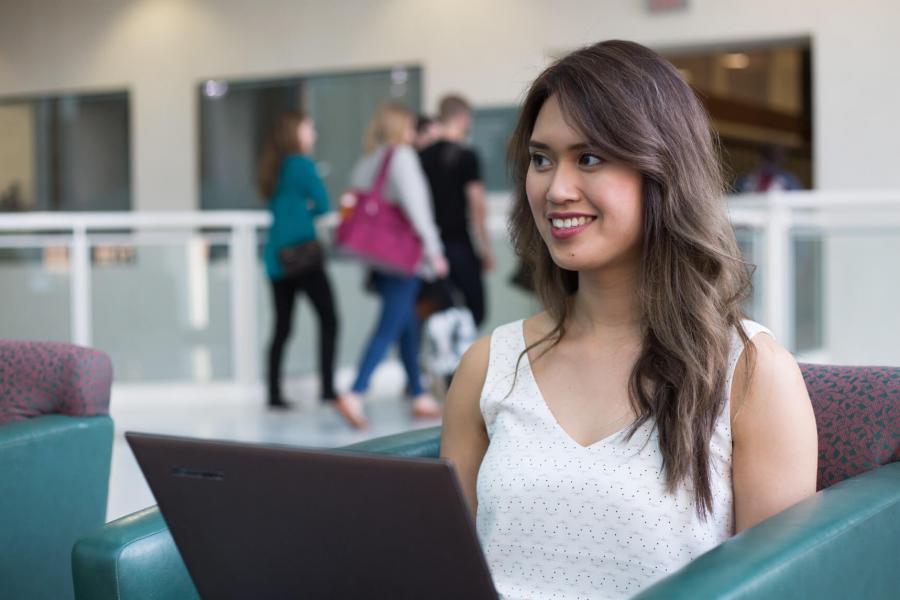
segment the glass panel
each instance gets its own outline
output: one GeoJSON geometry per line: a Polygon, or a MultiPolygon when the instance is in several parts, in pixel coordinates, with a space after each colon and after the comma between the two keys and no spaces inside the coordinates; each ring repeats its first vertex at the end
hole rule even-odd
{"type": "Polygon", "coordinates": [[[69,341],[71,329],[70,312],[70,275],[67,246],[61,241],[59,246],[20,248],[4,248],[0,242],[0,287],[3,291],[3,308],[0,312],[0,337],[9,339],[69,341]]]}
{"type": "Polygon", "coordinates": [[[246,82],[209,82],[200,88],[200,131],[201,205],[204,209],[259,209],[264,207],[256,189],[256,164],[273,118],[284,111],[298,108],[301,104],[302,82],[296,78],[274,81],[246,82]]]}
{"type": "Polygon", "coordinates": [[[794,350],[798,352],[807,352],[821,349],[824,340],[823,329],[823,245],[821,233],[809,232],[796,234],[793,240],[793,275],[794,295],[793,310],[794,332],[794,350]]]}
{"type": "Polygon", "coordinates": [[[723,147],[722,157],[727,171],[739,177],[731,182],[738,192],[758,192],[781,189],[812,189],[814,182],[813,74],[814,66],[813,53],[810,40],[793,40],[696,48],[672,49],[666,55],[686,81],[697,91],[723,147]],[[776,172],[791,174],[791,178],[771,177],[776,172]]]}
{"type": "Polygon", "coordinates": [[[19,211],[32,208],[35,203],[37,170],[35,144],[36,144],[34,106],[29,102],[13,102],[0,104],[0,211],[19,211]]]}
{"type": "Polygon", "coordinates": [[[106,211],[130,209],[130,160],[128,95],[124,93],[70,95],[0,102],[0,210],[106,211]]]}
{"type": "Polygon", "coordinates": [[[512,278],[516,274],[519,264],[508,236],[505,231],[492,233],[492,247],[495,257],[495,267],[486,277],[487,303],[488,310],[480,332],[486,335],[499,325],[527,317],[540,312],[541,308],[536,296],[512,283],[512,278]]]}
{"type": "Polygon", "coordinates": [[[314,76],[305,79],[304,92],[307,108],[315,120],[319,134],[315,155],[319,164],[320,172],[334,200],[345,188],[353,165],[362,153],[363,138],[370,119],[379,106],[389,100],[399,101],[418,113],[421,106],[421,69],[412,67],[399,67],[392,70],[358,73],[314,76]]]}
{"type": "Polygon", "coordinates": [[[481,161],[482,176],[486,189],[490,191],[508,191],[513,187],[507,168],[507,147],[518,117],[519,107],[474,108],[471,138],[471,143],[478,153],[481,161]]]}
{"type": "Polygon", "coordinates": [[[900,365],[900,313],[897,309],[897,300],[900,296],[900,279],[896,274],[896,257],[900,255],[900,232],[883,230],[833,233],[823,236],[821,243],[823,266],[821,283],[824,293],[822,310],[824,327],[825,357],[828,362],[836,364],[877,364],[900,365]]]}
{"type": "Polygon", "coordinates": [[[735,233],[739,248],[752,273],[752,281],[753,289],[751,295],[745,303],[744,310],[748,317],[758,322],[765,324],[765,317],[763,295],[763,280],[761,270],[765,267],[761,264],[763,256],[759,250],[762,246],[762,231],[746,227],[735,227],[735,233]]]}
{"type": "Polygon", "coordinates": [[[255,187],[257,160],[273,121],[281,112],[303,107],[311,114],[320,133],[315,155],[322,176],[333,198],[345,188],[350,170],[361,152],[361,145],[368,121],[379,105],[388,100],[399,100],[417,112],[421,104],[421,69],[413,67],[399,67],[394,69],[357,73],[328,74],[251,82],[211,81],[200,86],[200,122],[201,206],[205,209],[258,209],[263,207],[255,187]]]}
{"type": "Polygon", "coordinates": [[[112,355],[117,381],[205,381],[232,378],[229,252],[227,245],[211,243],[208,238],[200,235],[149,243],[103,242],[99,235],[95,239],[92,300],[94,345],[112,355]]]}

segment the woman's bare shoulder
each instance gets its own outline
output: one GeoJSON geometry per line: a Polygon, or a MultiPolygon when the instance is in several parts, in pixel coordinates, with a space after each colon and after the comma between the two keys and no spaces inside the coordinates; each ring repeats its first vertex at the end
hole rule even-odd
{"type": "Polygon", "coordinates": [[[471,345],[462,357],[454,378],[458,375],[463,374],[470,377],[474,375],[480,375],[480,379],[484,379],[488,365],[490,353],[491,335],[485,335],[480,338],[471,345]]]}
{"type": "Polygon", "coordinates": [[[739,360],[735,367],[732,388],[732,421],[738,431],[753,426],[745,421],[758,421],[758,425],[772,425],[772,421],[791,417],[798,412],[806,413],[811,405],[803,378],[796,360],[792,354],[782,346],[770,335],[761,331],[748,342],[753,348],[752,361],[739,360]]]}

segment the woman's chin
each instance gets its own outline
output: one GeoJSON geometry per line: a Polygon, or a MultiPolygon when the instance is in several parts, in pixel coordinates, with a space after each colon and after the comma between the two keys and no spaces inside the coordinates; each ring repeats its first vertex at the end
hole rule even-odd
{"type": "Polygon", "coordinates": [[[557,266],[562,269],[572,271],[580,271],[595,268],[591,263],[596,261],[586,261],[580,258],[567,255],[559,256],[551,254],[552,259],[557,266]]]}

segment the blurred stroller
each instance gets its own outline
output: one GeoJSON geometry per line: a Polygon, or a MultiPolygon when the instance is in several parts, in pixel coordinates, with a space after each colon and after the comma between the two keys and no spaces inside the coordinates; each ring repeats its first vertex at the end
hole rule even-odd
{"type": "Polygon", "coordinates": [[[424,284],[416,302],[416,308],[424,338],[423,343],[422,366],[433,395],[442,400],[446,395],[450,383],[464,353],[477,339],[478,331],[471,312],[457,296],[447,280],[439,280],[424,284]]]}

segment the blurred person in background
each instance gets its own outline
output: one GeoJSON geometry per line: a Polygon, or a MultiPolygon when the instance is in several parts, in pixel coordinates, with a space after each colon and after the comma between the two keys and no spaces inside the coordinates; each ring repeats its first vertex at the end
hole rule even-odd
{"type": "Polygon", "coordinates": [[[462,96],[448,95],[439,104],[440,138],[420,152],[422,165],[429,182],[436,219],[449,264],[449,277],[454,288],[460,293],[476,324],[480,325],[485,317],[485,291],[481,272],[492,269],[494,260],[487,228],[487,211],[484,186],[482,182],[479,158],[476,152],[465,144],[472,124],[471,107],[462,96]],[[476,237],[477,251],[471,238],[471,233],[476,237]]]}
{"type": "Polygon", "coordinates": [[[770,143],[762,146],[759,152],[760,158],[759,166],[738,178],[735,184],[735,193],[759,193],[771,191],[786,191],[803,189],[803,185],[796,176],[785,168],[787,157],[786,149],[782,146],[770,143]]]}
{"type": "Polygon", "coordinates": [[[319,352],[318,361],[322,400],[333,404],[346,419],[350,413],[346,399],[334,391],[334,366],[338,325],[331,285],[324,268],[322,250],[317,241],[314,218],[330,211],[327,192],[311,157],[317,138],[316,128],[311,118],[301,111],[289,111],[278,117],[259,161],[257,182],[260,195],[267,200],[272,217],[272,223],[264,253],[265,268],[271,282],[274,313],[274,327],[268,355],[267,387],[269,408],[290,408],[282,393],[281,380],[284,347],[291,334],[296,295],[302,293],[307,295],[317,315],[319,323],[319,352]]]}
{"type": "Polygon", "coordinates": [[[426,115],[422,114],[417,117],[416,124],[416,134],[414,144],[415,148],[420,151],[437,141],[441,136],[441,127],[439,122],[426,115]]]}
{"type": "Polygon", "coordinates": [[[363,405],[363,395],[368,388],[372,375],[392,344],[399,341],[400,357],[407,376],[407,389],[412,399],[413,414],[418,417],[435,418],[441,415],[440,405],[422,386],[419,364],[418,320],[414,308],[422,278],[432,279],[446,276],[448,267],[432,211],[430,193],[415,150],[412,145],[416,134],[416,116],[401,103],[389,103],[378,109],[369,126],[364,144],[365,154],[358,161],[351,172],[350,187],[370,190],[385,159],[389,160],[384,191],[385,198],[401,207],[422,243],[423,257],[417,273],[409,276],[373,269],[370,280],[381,301],[381,313],[371,338],[363,352],[355,381],[346,396],[351,420],[356,427],[367,426],[363,405]]]}

